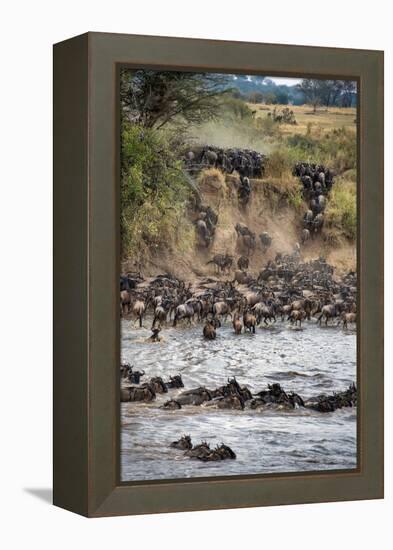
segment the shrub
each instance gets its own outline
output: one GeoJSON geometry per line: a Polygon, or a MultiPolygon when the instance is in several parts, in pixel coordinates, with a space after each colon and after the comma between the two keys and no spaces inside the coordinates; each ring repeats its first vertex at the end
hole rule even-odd
{"type": "Polygon", "coordinates": [[[232,97],[227,97],[222,103],[222,111],[223,115],[227,118],[238,120],[251,120],[253,117],[253,112],[247,104],[243,100],[232,97]]]}
{"type": "Polygon", "coordinates": [[[350,239],[355,240],[357,231],[356,189],[356,184],[351,181],[339,180],[333,187],[329,197],[325,215],[325,221],[327,228],[333,228],[339,230],[345,236],[350,239]]]}
{"type": "Polygon", "coordinates": [[[356,170],[356,133],[345,127],[333,130],[326,134],[322,134],[315,129],[312,132],[311,127],[307,127],[307,133],[304,135],[296,134],[288,137],[286,141],[288,148],[292,150],[292,155],[298,160],[328,164],[338,175],[348,170],[356,170]]]}
{"type": "Polygon", "coordinates": [[[207,190],[216,191],[223,189],[225,186],[225,178],[223,174],[219,169],[215,168],[210,168],[201,171],[198,177],[198,183],[201,188],[207,188],[207,190]]]}
{"type": "Polygon", "coordinates": [[[122,129],[121,172],[121,238],[122,256],[141,257],[150,249],[168,245],[168,235],[177,235],[183,219],[185,206],[190,193],[182,167],[181,161],[177,160],[177,151],[170,138],[166,133],[125,123],[122,129]]]}
{"type": "Polygon", "coordinates": [[[286,149],[277,149],[269,155],[266,166],[266,175],[272,177],[277,178],[281,178],[285,176],[291,175],[294,161],[290,152],[286,149]]]}

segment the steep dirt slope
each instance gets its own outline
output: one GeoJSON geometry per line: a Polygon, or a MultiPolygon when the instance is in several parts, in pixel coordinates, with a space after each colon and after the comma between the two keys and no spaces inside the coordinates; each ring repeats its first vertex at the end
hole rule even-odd
{"type": "MultiPolygon", "coordinates": [[[[197,238],[182,250],[177,249],[174,235],[168,235],[168,248],[164,250],[154,250],[144,259],[144,264],[139,267],[145,276],[168,272],[186,280],[193,280],[198,277],[215,275],[214,265],[206,263],[216,254],[229,254],[235,257],[235,263],[240,255],[247,253],[241,246],[235,230],[236,223],[244,223],[257,235],[257,247],[250,259],[249,273],[256,275],[264,266],[268,260],[274,258],[277,252],[288,253],[292,251],[296,243],[300,241],[303,214],[307,208],[306,203],[295,204],[282,188],[268,180],[251,180],[252,188],[250,202],[245,206],[240,205],[237,196],[238,178],[233,176],[228,176],[224,179],[211,180],[199,186],[202,203],[211,207],[218,215],[218,222],[213,242],[208,248],[197,245],[197,238]],[[272,238],[272,245],[264,255],[258,235],[266,230],[272,238]]],[[[300,248],[302,257],[306,260],[323,256],[341,272],[356,268],[356,252],[354,244],[344,241],[333,247],[324,242],[321,235],[300,248]]],[[[122,267],[123,271],[136,269],[131,262],[125,262],[122,267]]],[[[197,214],[190,211],[187,215],[190,227],[193,223],[197,214]]]]}

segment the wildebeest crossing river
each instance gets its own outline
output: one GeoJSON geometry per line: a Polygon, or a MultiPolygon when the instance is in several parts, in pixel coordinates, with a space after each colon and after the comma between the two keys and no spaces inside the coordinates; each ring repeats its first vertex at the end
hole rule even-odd
{"type": "Polygon", "coordinates": [[[315,320],[304,322],[302,330],[293,329],[287,322],[278,322],[268,328],[257,328],[256,334],[235,335],[230,321],[220,328],[216,340],[208,342],[202,338],[201,325],[168,327],[162,331],[163,341],[159,343],[146,342],[151,330],[136,328],[134,321],[121,319],[121,359],[146,372],[145,379],[158,375],[166,380],[172,375],[181,374],[185,388],[172,389],[148,403],[136,402],[121,403],[121,477],[122,481],[313,471],[356,468],[356,407],[345,407],[330,413],[322,413],[301,407],[293,410],[267,409],[217,410],[207,406],[188,406],[172,411],[159,408],[164,402],[185,390],[202,386],[213,388],[221,386],[234,377],[253,392],[266,388],[267,384],[280,383],[286,391],[294,391],[304,398],[345,389],[356,380],[356,332],[333,326],[316,326],[315,320]],[[214,462],[191,460],[168,445],[185,434],[190,434],[194,445],[204,439],[213,447],[223,442],[236,452],[237,459],[214,462]]]}

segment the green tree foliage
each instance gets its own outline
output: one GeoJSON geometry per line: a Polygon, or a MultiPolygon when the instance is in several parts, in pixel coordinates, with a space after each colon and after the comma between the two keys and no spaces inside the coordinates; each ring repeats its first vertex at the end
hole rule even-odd
{"type": "Polygon", "coordinates": [[[263,103],[264,99],[264,94],[261,92],[251,92],[248,96],[248,100],[249,102],[258,104],[259,103],[263,103]]]}
{"type": "Polygon", "coordinates": [[[125,70],[121,74],[121,81],[120,90],[123,114],[129,122],[149,128],[159,129],[170,123],[179,125],[198,124],[217,117],[220,105],[220,98],[229,91],[226,75],[218,75],[210,73],[193,73],[170,71],[138,70],[133,71],[125,70]]]}
{"type": "Polygon", "coordinates": [[[225,98],[221,104],[221,111],[222,115],[226,118],[237,120],[249,120],[253,118],[253,112],[250,108],[243,100],[232,97],[227,97],[229,98],[225,98]]]}
{"type": "Polygon", "coordinates": [[[356,133],[352,130],[342,127],[325,134],[321,137],[314,137],[311,132],[305,135],[297,134],[288,137],[286,141],[288,147],[288,151],[295,160],[301,159],[305,161],[314,162],[325,163],[334,169],[339,174],[349,170],[356,169],[357,161],[357,148],[356,133]]]}
{"type": "Polygon", "coordinates": [[[356,97],[356,84],[354,81],[346,80],[341,80],[303,79],[301,83],[297,85],[298,90],[302,92],[305,98],[306,102],[312,106],[314,111],[315,112],[318,105],[323,105],[327,107],[334,105],[341,105],[344,107],[351,107],[356,97]]]}
{"type": "Polygon", "coordinates": [[[278,104],[283,105],[287,105],[289,101],[289,98],[288,93],[286,90],[279,88],[275,93],[275,103],[278,104]]]}
{"type": "Polygon", "coordinates": [[[181,226],[184,208],[190,192],[185,176],[182,170],[182,163],[178,159],[178,152],[171,138],[163,132],[137,125],[124,122],[122,129],[121,168],[121,231],[122,255],[135,258],[145,253],[147,249],[157,248],[167,243],[169,234],[173,235],[181,226]]]}
{"type": "Polygon", "coordinates": [[[318,79],[303,79],[301,83],[298,84],[298,88],[304,95],[306,99],[306,103],[312,106],[314,111],[315,112],[318,105],[320,105],[322,100],[322,87],[323,89],[322,81],[318,79]]]}

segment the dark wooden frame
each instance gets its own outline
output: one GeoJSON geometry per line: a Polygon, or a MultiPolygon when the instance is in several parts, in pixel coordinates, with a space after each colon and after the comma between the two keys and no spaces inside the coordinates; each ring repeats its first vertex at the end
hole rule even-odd
{"type": "Polygon", "coordinates": [[[383,498],[383,52],[371,51],[96,33],[88,33],[54,45],[54,423],[54,504],[90,517],[347,500],[383,498]],[[344,471],[124,483],[119,482],[119,400],[118,377],[119,345],[118,304],[119,238],[118,156],[119,152],[117,74],[120,66],[144,66],[185,70],[213,70],[219,72],[356,79],[359,85],[358,255],[360,320],[358,330],[358,370],[360,385],[358,416],[358,469],[344,471]]]}

